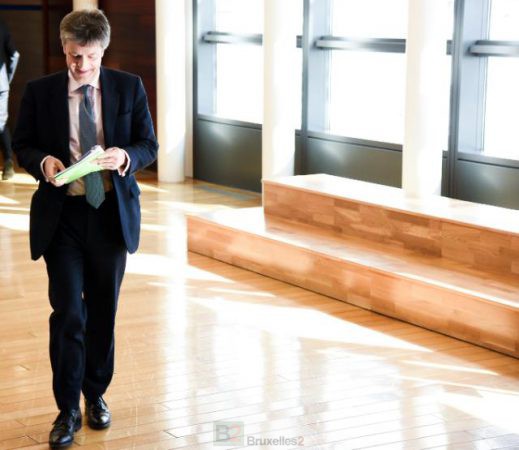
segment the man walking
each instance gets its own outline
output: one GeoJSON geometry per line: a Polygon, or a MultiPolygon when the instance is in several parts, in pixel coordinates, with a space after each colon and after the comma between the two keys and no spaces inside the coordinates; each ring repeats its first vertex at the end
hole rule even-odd
{"type": "Polygon", "coordinates": [[[112,378],[114,366],[114,327],[119,291],[125,269],[127,251],[133,253],[138,247],[140,228],[139,189],[133,174],[155,160],[158,147],[143,85],[139,77],[123,72],[111,70],[101,66],[102,57],[110,39],[110,26],[104,14],[99,9],[74,11],[63,18],[60,27],[60,35],[68,69],[29,83],[23,97],[13,143],[19,164],[40,182],[32,200],[30,216],[30,238],[32,259],[45,258],[49,282],[49,298],[53,311],[50,317],[50,356],[53,373],[53,392],[60,412],[50,433],[49,441],[51,448],[63,448],[72,444],[75,432],[81,427],[80,394],[84,394],[87,423],[93,429],[107,428],[111,422],[111,414],[103,398],[112,378]],[[76,161],[96,143],[107,150],[97,161],[103,169],[62,187],[54,178],[57,173],[76,161]]]}

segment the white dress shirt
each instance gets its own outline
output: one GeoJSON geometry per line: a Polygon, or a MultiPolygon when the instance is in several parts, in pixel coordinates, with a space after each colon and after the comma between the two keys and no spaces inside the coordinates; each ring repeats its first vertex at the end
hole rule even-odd
{"type": "MultiPolygon", "coordinates": [[[[81,158],[83,149],[80,148],[79,135],[79,110],[83,97],[81,90],[82,85],[75,80],[69,72],[68,77],[68,98],[69,118],[70,160],[72,165],[81,158]]],[[[89,84],[94,87],[92,98],[93,102],[93,108],[97,135],[95,143],[105,149],[102,115],[101,89],[98,74],[96,78],[89,84]]],[[[69,184],[68,195],[85,195],[84,180],[81,178],[69,184]]],[[[104,188],[106,192],[112,189],[112,185],[108,171],[105,169],[102,173],[104,188]]],[[[84,149],[85,152],[91,149],[84,149]]]]}

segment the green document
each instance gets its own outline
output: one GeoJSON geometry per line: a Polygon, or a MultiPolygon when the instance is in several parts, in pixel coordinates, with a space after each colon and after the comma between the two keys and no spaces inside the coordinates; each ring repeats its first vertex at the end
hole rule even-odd
{"type": "Polygon", "coordinates": [[[102,168],[94,162],[98,157],[104,153],[104,150],[99,146],[95,146],[81,157],[77,162],[64,170],[55,175],[55,181],[61,181],[65,184],[70,183],[90,173],[103,170],[102,168]]]}

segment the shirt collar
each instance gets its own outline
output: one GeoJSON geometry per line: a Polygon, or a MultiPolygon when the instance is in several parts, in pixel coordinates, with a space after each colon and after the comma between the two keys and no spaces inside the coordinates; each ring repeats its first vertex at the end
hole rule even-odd
{"type": "MultiPolygon", "coordinates": [[[[68,93],[72,93],[79,89],[82,85],[75,80],[70,71],[68,71],[68,93]]],[[[88,83],[88,84],[92,86],[96,89],[100,89],[100,70],[97,75],[92,82],[88,83]]]]}

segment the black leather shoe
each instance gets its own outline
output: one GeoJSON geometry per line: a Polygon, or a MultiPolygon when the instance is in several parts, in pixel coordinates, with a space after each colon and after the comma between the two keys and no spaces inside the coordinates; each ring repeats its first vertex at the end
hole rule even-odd
{"type": "Polygon", "coordinates": [[[74,437],[74,433],[80,429],[82,424],[81,410],[72,410],[70,411],[61,411],[60,413],[54,422],[49,437],[49,444],[52,449],[63,448],[69,447],[73,443],[74,437]]]}
{"type": "Polygon", "coordinates": [[[89,427],[93,429],[105,429],[111,425],[111,414],[109,409],[102,397],[98,397],[96,400],[92,401],[85,399],[85,413],[87,417],[87,422],[89,427]]]}

